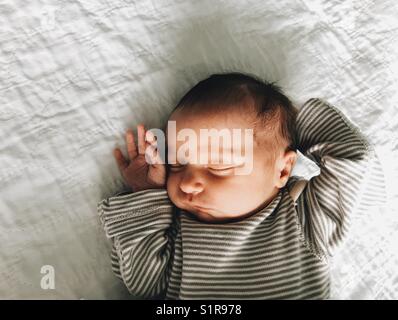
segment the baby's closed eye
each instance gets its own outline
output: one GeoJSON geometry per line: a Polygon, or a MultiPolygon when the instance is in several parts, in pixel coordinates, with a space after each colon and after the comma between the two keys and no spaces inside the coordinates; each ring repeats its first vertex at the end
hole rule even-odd
{"type": "Polygon", "coordinates": [[[172,171],[177,171],[181,170],[184,166],[185,165],[175,164],[169,164],[168,166],[171,172],[172,171]]]}
{"type": "Polygon", "coordinates": [[[208,169],[211,173],[215,175],[224,176],[233,174],[234,170],[237,167],[235,166],[227,166],[223,167],[208,167],[208,169]]]}
{"type": "MultiPolygon", "coordinates": [[[[209,171],[211,173],[217,175],[229,175],[234,172],[233,171],[233,170],[242,166],[244,165],[230,164],[227,165],[223,164],[215,164],[213,165],[204,165],[203,167],[209,171]]],[[[171,172],[178,172],[183,170],[186,166],[187,165],[177,164],[171,164],[170,163],[169,168],[171,172]]]]}

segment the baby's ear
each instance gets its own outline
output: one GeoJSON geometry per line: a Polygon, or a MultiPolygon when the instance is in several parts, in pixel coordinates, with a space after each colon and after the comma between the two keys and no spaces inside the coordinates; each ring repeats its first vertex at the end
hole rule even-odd
{"type": "Polygon", "coordinates": [[[292,167],[293,166],[296,164],[297,158],[297,152],[292,150],[287,150],[289,151],[286,151],[284,156],[286,163],[290,163],[292,167]]]}
{"type": "Polygon", "coordinates": [[[277,184],[278,188],[284,187],[287,182],[289,178],[293,168],[297,160],[297,153],[294,151],[289,150],[291,151],[286,151],[282,158],[281,163],[281,167],[279,171],[279,178],[277,184]]]}
{"type": "Polygon", "coordinates": [[[290,150],[285,153],[285,157],[287,157],[287,161],[290,161],[292,166],[294,166],[296,163],[298,156],[296,151],[290,150]]]}

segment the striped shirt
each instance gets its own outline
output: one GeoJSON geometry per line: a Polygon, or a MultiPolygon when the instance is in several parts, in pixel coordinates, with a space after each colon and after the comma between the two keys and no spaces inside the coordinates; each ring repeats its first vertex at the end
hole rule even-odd
{"type": "Polygon", "coordinates": [[[98,202],[98,213],[106,235],[112,242],[111,264],[114,272],[124,283],[131,294],[138,298],[195,299],[328,299],[330,289],[329,258],[346,233],[350,216],[368,204],[375,204],[383,193],[383,175],[373,149],[352,123],[338,110],[326,102],[319,99],[309,99],[300,110],[297,119],[299,150],[320,166],[320,174],[309,180],[296,202],[288,192],[301,177],[293,176],[267,207],[249,217],[237,222],[221,224],[211,224],[198,221],[192,215],[172,205],[165,189],[153,189],[113,196],[98,202]]]}

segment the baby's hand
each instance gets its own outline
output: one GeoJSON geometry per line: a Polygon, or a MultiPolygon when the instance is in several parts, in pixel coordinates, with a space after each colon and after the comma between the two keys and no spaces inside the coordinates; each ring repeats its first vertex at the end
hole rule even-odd
{"type": "Polygon", "coordinates": [[[134,135],[131,129],[126,131],[126,141],[129,160],[125,158],[119,148],[115,148],[113,153],[121,173],[126,182],[131,188],[135,192],[148,189],[159,188],[164,188],[166,181],[166,168],[164,164],[155,164],[159,162],[159,154],[156,150],[151,156],[152,164],[147,163],[145,156],[145,152],[150,145],[156,145],[153,135],[149,132],[149,139],[145,140],[146,133],[144,125],[141,124],[137,126],[138,146],[138,150],[134,140],[134,135]]]}

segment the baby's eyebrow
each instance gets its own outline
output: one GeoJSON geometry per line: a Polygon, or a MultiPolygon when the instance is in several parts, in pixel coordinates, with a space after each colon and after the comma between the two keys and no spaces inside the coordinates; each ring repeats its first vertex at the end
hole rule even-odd
{"type": "MultiPolygon", "coordinates": [[[[244,165],[246,163],[243,161],[238,161],[240,162],[222,163],[210,163],[200,164],[203,165],[210,166],[214,168],[221,167],[239,167],[244,165]]],[[[165,163],[168,165],[172,167],[181,166],[187,165],[186,164],[182,164],[178,162],[176,163],[165,163]]],[[[190,163],[186,163],[188,164],[190,163]]]]}
{"type": "MultiPolygon", "coordinates": [[[[225,147],[225,149],[222,145],[218,145],[219,148],[211,148],[209,145],[207,148],[199,149],[195,155],[193,161],[195,162],[189,162],[189,159],[187,164],[211,165],[212,166],[239,166],[245,163],[247,156],[247,150],[243,150],[235,147],[225,147]]],[[[178,162],[178,157],[175,156],[170,159],[174,162],[170,162],[168,156],[166,163],[171,166],[177,166],[186,165],[178,162]]]]}

